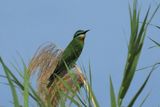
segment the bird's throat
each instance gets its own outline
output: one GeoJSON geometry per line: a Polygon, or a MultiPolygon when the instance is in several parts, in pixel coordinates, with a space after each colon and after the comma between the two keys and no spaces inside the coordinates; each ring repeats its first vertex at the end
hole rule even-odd
{"type": "Polygon", "coordinates": [[[82,37],[80,39],[81,42],[84,42],[84,39],[86,38],[82,37]]]}

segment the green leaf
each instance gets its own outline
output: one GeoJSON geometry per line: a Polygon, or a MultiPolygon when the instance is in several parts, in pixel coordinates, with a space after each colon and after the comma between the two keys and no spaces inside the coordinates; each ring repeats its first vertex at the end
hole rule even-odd
{"type": "MultiPolygon", "coordinates": [[[[57,75],[56,76],[58,79],[64,86],[67,90],[70,90],[68,91],[74,95],[76,95],[80,102],[81,101],[83,101],[81,103],[84,104],[83,102],[84,101],[80,100],[80,97],[76,94],[77,93],[73,91],[72,87],[68,84],[67,83],[66,81],[61,78],[57,75]]],[[[74,102],[77,101],[73,98],[75,97],[70,97],[70,96],[66,94],[61,91],[59,91],[60,96],[62,94],[66,96],[64,97],[66,97],[70,100],[75,104],[78,106],[80,105],[79,102],[74,102]]],[[[72,74],[70,73],[70,75],[74,75],[72,74]]],[[[69,70],[69,69],[68,68],[68,70],[69,70]]],[[[69,72],[68,71],[68,73],[69,73],[69,72]]]]}
{"type": "MultiPolygon", "coordinates": [[[[150,9],[150,7],[149,7],[141,26],[139,26],[140,9],[138,12],[137,5],[137,0],[134,0],[133,2],[133,6],[132,10],[129,6],[130,19],[131,29],[131,33],[130,40],[128,48],[128,55],[124,71],[124,74],[122,82],[120,88],[118,98],[118,106],[121,106],[123,100],[127,93],[131,83],[134,77],[139,60],[139,59],[143,45],[147,30],[148,24],[145,23],[147,23],[150,9]]],[[[153,17],[155,13],[155,11],[149,21],[150,22],[153,17]]]]}
{"type": "Polygon", "coordinates": [[[149,39],[153,42],[159,47],[160,47],[160,43],[157,42],[149,37],[149,39]]]}
{"type": "Polygon", "coordinates": [[[5,64],[1,58],[0,56],[0,62],[2,65],[6,75],[7,79],[9,83],[10,88],[11,90],[14,103],[14,107],[19,107],[19,105],[20,107],[19,102],[16,90],[12,80],[11,79],[9,71],[10,72],[11,72],[7,66],[5,64]]]}
{"type": "Polygon", "coordinates": [[[155,26],[159,29],[160,29],[160,26],[155,26]]]}
{"type": "Polygon", "coordinates": [[[112,82],[111,75],[110,77],[110,95],[111,107],[116,107],[116,98],[113,85],[112,82]]]}
{"type": "Polygon", "coordinates": [[[93,106],[96,107],[100,107],[98,102],[91,87],[90,84],[87,83],[89,82],[85,81],[84,85],[85,84],[86,91],[89,95],[91,97],[89,97],[92,102],[93,106]]]}
{"type": "Polygon", "coordinates": [[[145,103],[148,98],[150,94],[150,91],[143,100],[139,107],[142,107],[144,103],[145,103]]]}
{"type": "Polygon", "coordinates": [[[30,90],[31,90],[30,95],[37,103],[39,106],[40,107],[46,107],[44,102],[43,101],[37,93],[30,84],[29,86],[30,90]],[[31,95],[31,93],[32,93],[32,94],[31,95]]]}
{"type": "Polygon", "coordinates": [[[81,107],[80,103],[75,99],[73,98],[75,97],[70,96],[62,91],[58,92],[64,97],[62,98],[67,97],[70,101],[71,99],[72,103],[74,103],[77,107],[81,107]]]}
{"type": "Polygon", "coordinates": [[[92,71],[91,67],[91,63],[89,61],[89,83],[92,88],[92,72],[90,71],[92,71]]]}
{"type": "MultiPolygon", "coordinates": [[[[7,70],[8,72],[7,72],[10,75],[10,78],[11,78],[10,80],[17,86],[18,86],[21,90],[24,91],[24,87],[23,84],[17,79],[16,76],[11,72],[8,67],[7,70]]],[[[31,92],[29,92],[29,94],[31,96],[31,98],[33,98],[38,103],[40,107],[42,107],[41,105],[43,104],[39,102],[42,102],[40,99],[38,95],[36,95],[38,93],[34,92],[34,89],[31,89],[32,87],[30,86],[31,92]],[[31,92],[33,92],[31,93],[31,92]]],[[[4,64],[2,59],[0,60],[0,62],[4,64]]],[[[7,78],[8,79],[8,77],[7,76],[3,78],[7,78]]],[[[45,107],[44,105],[43,107],[45,107]]],[[[7,66],[6,66],[7,67],[7,66]]],[[[18,69],[17,70],[18,70],[18,69]]],[[[22,76],[22,75],[21,75],[22,76]]]]}
{"type": "Polygon", "coordinates": [[[24,81],[23,85],[24,87],[24,95],[23,93],[24,97],[24,107],[29,107],[29,78],[30,80],[29,76],[30,77],[28,73],[27,66],[26,68],[25,64],[23,64],[24,68],[24,81]]]}
{"type": "Polygon", "coordinates": [[[135,102],[142,92],[148,81],[153,71],[151,71],[142,85],[132,99],[127,107],[132,107],[135,102]]]}

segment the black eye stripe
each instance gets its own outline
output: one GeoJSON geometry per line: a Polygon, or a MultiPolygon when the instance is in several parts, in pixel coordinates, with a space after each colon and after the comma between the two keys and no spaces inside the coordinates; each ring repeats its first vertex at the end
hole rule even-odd
{"type": "Polygon", "coordinates": [[[74,38],[78,37],[80,35],[85,33],[85,31],[83,30],[79,30],[74,34],[74,38]]]}
{"type": "Polygon", "coordinates": [[[76,35],[78,36],[82,34],[83,34],[85,33],[80,33],[78,34],[76,35]]]}

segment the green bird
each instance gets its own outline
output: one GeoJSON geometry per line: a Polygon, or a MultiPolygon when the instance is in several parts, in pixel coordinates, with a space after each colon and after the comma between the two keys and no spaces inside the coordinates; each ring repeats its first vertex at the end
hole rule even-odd
{"type": "Polygon", "coordinates": [[[90,30],[78,30],[74,35],[72,40],[66,48],[62,54],[62,55],[55,69],[51,75],[50,76],[48,80],[49,81],[47,85],[47,88],[49,88],[52,84],[54,80],[56,77],[57,76],[64,76],[67,72],[66,65],[70,68],[74,67],[74,66],[80,55],[82,51],[84,46],[84,42],[86,35],[86,33],[90,30]]]}

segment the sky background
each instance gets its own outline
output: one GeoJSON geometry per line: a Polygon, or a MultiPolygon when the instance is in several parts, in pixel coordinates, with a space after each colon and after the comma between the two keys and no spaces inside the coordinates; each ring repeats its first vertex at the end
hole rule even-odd
{"type": "MultiPolygon", "coordinates": [[[[19,52],[27,65],[30,60],[40,45],[48,41],[52,42],[56,44],[61,48],[65,48],[72,39],[73,35],[77,30],[82,29],[90,29],[90,32],[88,32],[85,42],[85,47],[79,60],[78,59],[78,64],[83,64],[88,68],[89,61],[91,63],[93,78],[93,85],[94,91],[97,97],[101,107],[110,107],[109,88],[109,76],[112,76],[114,86],[116,90],[116,95],[117,95],[121,83],[127,52],[127,42],[129,38],[130,31],[129,27],[129,18],[128,5],[131,0],[25,0],[1,0],[0,3],[0,55],[11,68],[11,63],[15,63],[15,58],[21,66],[19,52]]],[[[160,105],[159,98],[160,100],[160,68],[154,72],[149,81],[145,89],[139,98],[135,105],[135,107],[140,104],[140,103],[150,90],[151,92],[150,96],[147,101],[144,105],[144,107],[152,107],[160,105]]],[[[151,65],[160,60],[160,48],[147,49],[154,44],[146,37],[138,69],[146,66],[151,65]]],[[[132,97],[138,88],[142,83],[146,77],[150,69],[143,71],[137,72],[124,102],[124,106],[128,104],[128,102],[132,97]]],[[[10,101],[12,100],[10,89],[6,86],[4,84],[0,84],[0,106],[8,107],[12,105],[10,101]]],[[[150,3],[152,7],[152,11],[155,8],[158,0],[139,0],[139,6],[142,8],[141,15],[144,16],[150,3]]],[[[153,27],[149,27],[147,35],[160,42],[159,35],[160,37],[160,30],[156,29],[153,27]]],[[[160,12],[159,11],[151,23],[155,24],[160,25],[160,12]]],[[[1,66],[0,68],[0,74],[4,74],[1,66]]],[[[0,77],[0,83],[5,81],[0,77]]]]}

